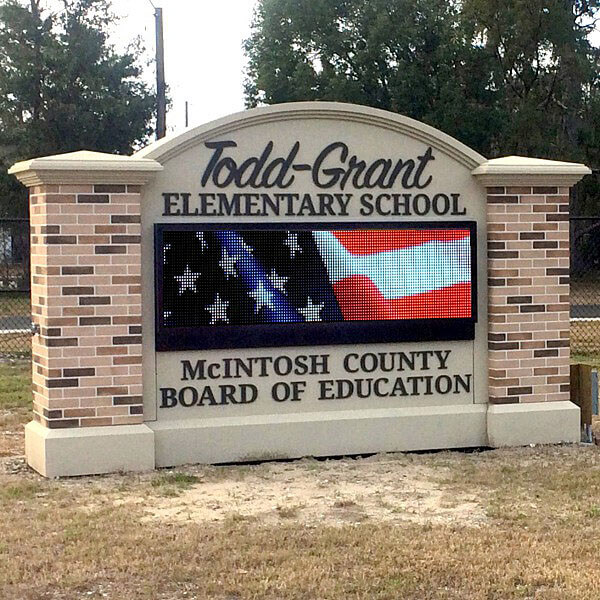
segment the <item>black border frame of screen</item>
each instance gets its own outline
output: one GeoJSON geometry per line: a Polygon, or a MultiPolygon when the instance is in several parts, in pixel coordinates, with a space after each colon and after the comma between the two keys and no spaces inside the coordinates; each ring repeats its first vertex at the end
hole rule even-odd
{"type": "Polygon", "coordinates": [[[473,221],[438,221],[406,222],[402,221],[372,222],[368,221],[361,223],[330,222],[278,223],[159,223],[154,225],[155,297],[155,349],[161,352],[195,350],[335,345],[375,343],[413,342],[474,340],[477,317],[478,290],[477,273],[477,223],[473,221]],[[462,229],[470,229],[472,290],[472,317],[460,319],[430,319],[370,321],[349,321],[330,323],[265,324],[240,326],[223,326],[164,327],[159,316],[163,314],[163,231],[255,230],[285,230],[418,229],[462,229]]]}

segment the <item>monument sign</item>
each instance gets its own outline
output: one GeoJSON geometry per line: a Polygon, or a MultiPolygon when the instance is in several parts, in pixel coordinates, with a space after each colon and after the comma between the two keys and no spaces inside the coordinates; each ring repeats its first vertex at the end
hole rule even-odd
{"type": "Polygon", "coordinates": [[[513,157],[489,161],[445,134],[407,118],[369,108],[333,103],[299,103],[256,109],[217,121],[152,145],[130,158],[82,152],[18,163],[10,170],[31,188],[33,316],[41,331],[34,338],[34,421],[27,426],[28,463],[45,475],[70,475],[201,462],[208,463],[424,449],[573,441],[579,437],[579,410],[568,401],[568,188],[589,171],[582,165],[513,157]]]}

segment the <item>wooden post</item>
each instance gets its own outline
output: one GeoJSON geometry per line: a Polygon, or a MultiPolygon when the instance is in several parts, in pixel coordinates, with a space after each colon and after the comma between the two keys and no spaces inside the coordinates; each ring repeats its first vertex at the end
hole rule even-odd
{"type": "Polygon", "coordinates": [[[589,365],[577,364],[579,365],[571,365],[570,369],[571,373],[571,385],[570,390],[572,402],[580,407],[581,421],[582,430],[586,431],[591,430],[592,420],[592,406],[593,402],[592,395],[592,367],[589,365]]]}

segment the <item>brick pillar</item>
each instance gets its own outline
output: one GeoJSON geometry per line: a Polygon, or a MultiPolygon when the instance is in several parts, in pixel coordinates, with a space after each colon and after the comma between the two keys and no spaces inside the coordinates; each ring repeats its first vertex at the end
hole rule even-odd
{"type": "Polygon", "coordinates": [[[39,329],[32,342],[34,419],[48,428],[63,428],[135,424],[143,423],[141,356],[141,298],[140,185],[77,185],[38,185],[30,190],[32,299],[32,319],[39,329]]]}
{"type": "Polygon", "coordinates": [[[497,404],[569,400],[569,189],[564,186],[525,186],[487,187],[488,222],[489,328],[489,402],[497,404]]]}
{"type": "Polygon", "coordinates": [[[33,384],[33,422],[26,427],[26,452],[29,463],[44,475],[72,475],[128,469],[151,468],[153,464],[152,433],[143,425],[142,370],[141,194],[143,185],[161,166],[150,160],[78,152],[72,154],[35,160],[17,164],[11,170],[30,190],[32,305],[32,320],[37,329],[32,342],[33,384]]]}
{"type": "Polygon", "coordinates": [[[487,161],[474,170],[473,174],[485,188],[488,217],[488,320],[489,404],[487,417],[488,439],[491,446],[516,445],[535,443],[575,442],[580,440],[579,409],[569,401],[569,193],[570,187],[591,171],[585,165],[526,158],[515,156],[487,161]]]}

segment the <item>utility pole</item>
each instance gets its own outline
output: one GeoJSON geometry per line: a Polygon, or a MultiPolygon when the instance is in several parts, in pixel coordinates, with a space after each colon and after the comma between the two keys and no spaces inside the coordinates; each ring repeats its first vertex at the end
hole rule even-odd
{"type": "Polygon", "coordinates": [[[188,128],[189,126],[189,103],[187,100],[185,103],[185,127],[188,128]]]}
{"type": "Polygon", "coordinates": [[[157,125],[156,136],[157,140],[166,136],[166,90],[164,66],[164,50],[163,27],[163,13],[161,7],[155,7],[156,43],[156,66],[157,88],[157,125]]]}

